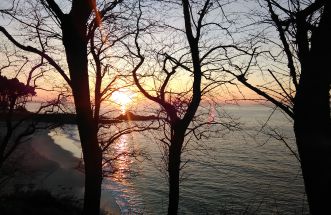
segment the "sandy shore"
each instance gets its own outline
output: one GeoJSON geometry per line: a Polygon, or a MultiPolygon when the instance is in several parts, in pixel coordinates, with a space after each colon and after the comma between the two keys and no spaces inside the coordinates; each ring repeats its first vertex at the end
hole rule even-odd
{"type": "MultiPolygon", "coordinates": [[[[19,148],[15,153],[13,161],[17,167],[17,170],[14,177],[6,188],[6,192],[12,192],[16,189],[43,189],[48,190],[53,194],[57,196],[71,196],[79,200],[83,200],[84,186],[84,174],[77,170],[80,160],[74,156],[70,151],[66,151],[60,146],[54,143],[53,139],[48,134],[48,130],[44,130],[33,135],[30,141],[23,144],[19,148]]],[[[115,200],[109,192],[102,192],[101,207],[109,214],[120,214],[120,209],[115,200]]]]}

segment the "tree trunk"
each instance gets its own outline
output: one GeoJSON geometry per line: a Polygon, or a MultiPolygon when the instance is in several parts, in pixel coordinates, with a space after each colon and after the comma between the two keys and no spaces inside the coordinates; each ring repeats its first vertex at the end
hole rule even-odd
{"type": "Polygon", "coordinates": [[[301,167],[311,214],[331,214],[331,199],[330,195],[331,191],[331,140],[330,136],[331,132],[330,125],[330,115],[328,88],[329,87],[326,81],[321,80],[312,84],[301,86],[297,92],[295,108],[295,116],[294,129],[296,137],[296,140],[301,161],[301,167]]]}
{"type": "Polygon", "coordinates": [[[12,137],[13,133],[12,119],[13,115],[14,108],[17,98],[15,97],[11,99],[9,99],[9,109],[7,114],[6,115],[6,133],[3,140],[1,140],[0,145],[0,169],[1,169],[5,160],[5,153],[11,137],[12,137]]]}
{"type": "Polygon", "coordinates": [[[175,215],[178,213],[179,197],[179,188],[180,172],[181,156],[181,152],[184,139],[184,133],[181,131],[177,131],[180,129],[174,129],[173,132],[174,132],[169,149],[168,165],[169,181],[169,198],[168,211],[168,215],[175,215]]]}
{"type": "Polygon", "coordinates": [[[88,74],[87,49],[86,24],[83,22],[81,23],[75,19],[71,15],[67,15],[62,24],[63,38],[71,80],[71,85],[76,109],[78,130],[80,137],[83,154],[85,173],[84,215],[95,215],[99,214],[100,210],[101,182],[102,184],[102,153],[99,147],[97,137],[97,132],[94,125],[92,109],[91,108],[88,74]]]}
{"type": "Polygon", "coordinates": [[[300,157],[303,177],[311,214],[331,214],[331,195],[331,131],[330,108],[330,69],[329,62],[331,58],[330,52],[331,48],[330,37],[331,39],[330,6],[330,2],[327,1],[318,29],[312,35],[311,49],[309,55],[309,62],[302,63],[300,82],[296,94],[294,110],[294,128],[298,150],[300,157]]]}

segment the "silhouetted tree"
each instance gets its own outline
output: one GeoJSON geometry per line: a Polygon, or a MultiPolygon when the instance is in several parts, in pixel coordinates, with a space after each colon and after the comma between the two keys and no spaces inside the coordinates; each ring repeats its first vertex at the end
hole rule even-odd
{"type": "Polygon", "coordinates": [[[0,26],[0,31],[17,47],[26,51],[40,55],[61,75],[71,88],[73,95],[76,112],[78,128],[83,154],[85,173],[84,214],[99,214],[102,176],[102,153],[97,141],[97,131],[94,122],[90,96],[88,66],[88,54],[87,47],[89,39],[93,36],[96,29],[101,23],[103,19],[111,17],[112,10],[122,1],[118,0],[110,2],[105,1],[85,0],[82,1],[76,0],[58,3],[53,0],[34,1],[14,3],[11,8],[1,10],[2,14],[12,18],[31,32],[24,31],[26,34],[24,38],[36,42],[33,46],[27,45],[19,41],[10,34],[4,27],[0,26]],[[61,42],[63,43],[66,61],[68,67],[69,77],[65,71],[67,69],[59,63],[58,57],[63,54],[54,48],[61,42]],[[39,44],[40,48],[34,48],[35,44],[39,44]],[[53,55],[56,50],[59,56],[53,55]],[[101,9],[97,10],[97,2],[101,9]],[[35,37],[29,38],[30,33],[35,37]],[[26,20],[31,17],[30,21],[26,20]]]}
{"type": "MultiPolygon", "coordinates": [[[[180,185],[180,172],[187,162],[182,162],[182,154],[193,136],[199,140],[205,136],[199,129],[203,130],[203,125],[218,125],[228,126],[229,129],[235,127],[235,124],[220,123],[213,119],[208,119],[208,113],[204,112],[204,119],[198,117],[202,112],[196,112],[201,105],[201,100],[205,97],[213,95],[212,91],[217,86],[228,81],[214,74],[215,69],[213,66],[213,56],[217,51],[225,49],[226,45],[208,43],[210,38],[205,34],[208,30],[210,26],[214,26],[213,30],[223,35],[227,34],[225,28],[210,21],[208,16],[217,6],[216,1],[209,0],[203,1],[195,1],[183,0],[180,2],[161,2],[160,8],[164,8],[164,12],[169,9],[181,13],[183,20],[177,21],[183,26],[178,26],[170,21],[163,24],[162,22],[154,25],[161,26],[164,32],[167,32],[167,38],[158,38],[157,31],[155,31],[156,37],[151,30],[148,34],[139,35],[140,27],[147,23],[144,21],[137,23],[137,32],[135,40],[135,44],[128,45],[131,55],[135,60],[133,74],[134,81],[140,92],[148,99],[154,102],[160,106],[160,115],[164,120],[164,124],[161,125],[164,135],[161,139],[163,146],[163,154],[166,165],[169,185],[168,201],[168,214],[177,214],[178,212],[180,185]],[[154,43],[151,47],[145,43],[154,43]],[[137,48],[134,52],[132,46],[137,48]]],[[[154,21],[148,19],[147,24],[154,21]]],[[[142,13],[146,7],[141,7],[142,13]]],[[[152,16],[147,11],[146,14],[152,16]]],[[[220,58],[214,60],[220,60],[220,58]]]]}
{"type": "MultiPolygon", "coordinates": [[[[25,109],[23,105],[27,98],[31,96],[35,96],[36,94],[34,87],[28,86],[21,82],[16,78],[8,79],[4,76],[0,76],[0,113],[2,118],[5,113],[6,130],[5,134],[3,138],[1,138],[0,147],[0,169],[4,161],[9,157],[9,156],[13,150],[8,150],[8,144],[14,133],[16,125],[14,126],[12,125],[14,112],[21,111],[25,109]]],[[[27,132],[26,131],[27,135],[33,133],[33,131],[29,131],[31,132],[27,132]]],[[[15,141],[18,142],[18,140],[15,141]]]]}
{"type": "Polygon", "coordinates": [[[47,125],[42,125],[33,117],[48,112],[52,112],[57,105],[58,107],[61,96],[59,94],[59,99],[51,101],[45,102],[36,110],[26,110],[26,103],[36,95],[36,89],[38,80],[44,75],[43,60],[39,63],[33,64],[31,59],[24,57],[23,60],[15,50],[12,54],[5,48],[3,53],[5,57],[0,65],[0,121],[1,126],[0,141],[0,169],[4,163],[17,148],[20,145],[26,141],[30,135],[31,135],[37,130],[47,128],[52,126],[52,122],[47,125]],[[25,75],[26,83],[19,81],[18,77],[22,80],[25,75]],[[8,78],[1,74],[5,74],[14,78],[8,78]]]}
{"type": "MultiPolygon", "coordinates": [[[[128,171],[128,169],[121,169],[116,166],[117,161],[129,157],[134,157],[142,155],[139,151],[132,149],[127,149],[119,151],[114,149],[122,136],[137,132],[141,132],[158,128],[158,126],[153,125],[153,121],[136,122],[129,119],[118,119],[119,112],[114,111],[114,107],[118,106],[117,101],[112,101],[112,95],[117,92],[123,89],[132,88],[133,84],[130,71],[125,71],[120,67],[126,67],[121,64],[121,59],[125,52],[125,45],[121,45],[127,40],[131,40],[135,32],[135,7],[131,8],[127,7],[127,12],[118,14],[120,18],[130,17],[132,21],[118,22],[114,22],[111,20],[106,20],[107,24],[101,29],[96,30],[90,41],[88,49],[91,54],[90,67],[93,68],[90,72],[90,79],[94,78],[93,83],[94,92],[93,105],[94,125],[97,132],[99,145],[103,155],[103,160],[102,164],[103,168],[103,176],[111,176],[119,171],[128,171]]],[[[128,116],[130,112],[128,112],[123,115],[128,116]]],[[[135,105],[133,100],[131,105],[135,105]]]]}
{"type": "Polygon", "coordinates": [[[244,69],[238,68],[234,71],[224,70],[236,77],[239,82],[274,104],[294,120],[294,128],[300,163],[311,214],[323,214],[330,213],[331,176],[330,172],[331,166],[331,133],[330,104],[330,84],[331,78],[330,67],[328,62],[331,57],[331,2],[322,0],[310,1],[285,1],[265,0],[259,2],[268,12],[269,19],[259,22],[259,28],[264,29],[265,24],[271,24],[276,30],[279,40],[274,40],[271,35],[263,36],[263,32],[252,40],[263,38],[261,44],[268,42],[276,45],[264,53],[255,48],[250,54],[252,59],[249,67],[244,69]],[[268,81],[259,85],[250,82],[250,76],[255,66],[259,66],[258,71],[265,72],[269,77],[268,81]],[[275,66],[266,65],[265,60],[275,66]]]}
{"type": "Polygon", "coordinates": [[[1,110],[3,111],[7,110],[12,111],[15,109],[19,109],[19,108],[18,104],[22,103],[24,104],[28,98],[28,97],[33,96],[37,95],[36,94],[34,87],[28,86],[21,82],[16,78],[8,79],[7,77],[3,76],[0,75],[0,96],[1,110]]]}

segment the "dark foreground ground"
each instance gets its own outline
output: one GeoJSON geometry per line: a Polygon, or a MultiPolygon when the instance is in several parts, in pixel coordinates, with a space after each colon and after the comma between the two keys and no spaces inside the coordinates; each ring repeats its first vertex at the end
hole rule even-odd
{"type": "Polygon", "coordinates": [[[49,191],[43,190],[37,190],[33,191],[20,191],[13,194],[8,195],[4,195],[0,197],[0,214],[3,215],[50,215],[77,215],[82,214],[82,211],[76,200],[70,197],[57,198],[51,195],[49,191]]]}

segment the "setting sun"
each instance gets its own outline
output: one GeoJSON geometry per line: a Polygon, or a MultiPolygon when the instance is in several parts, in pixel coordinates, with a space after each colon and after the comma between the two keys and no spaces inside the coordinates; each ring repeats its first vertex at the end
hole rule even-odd
{"type": "Polygon", "coordinates": [[[134,97],[134,95],[131,91],[127,90],[121,90],[113,93],[111,97],[112,101],[113,101],[121,107],[121,112],[124,113],[126,112],[128,104],[130,104],[132,101],[134,97]]]}

